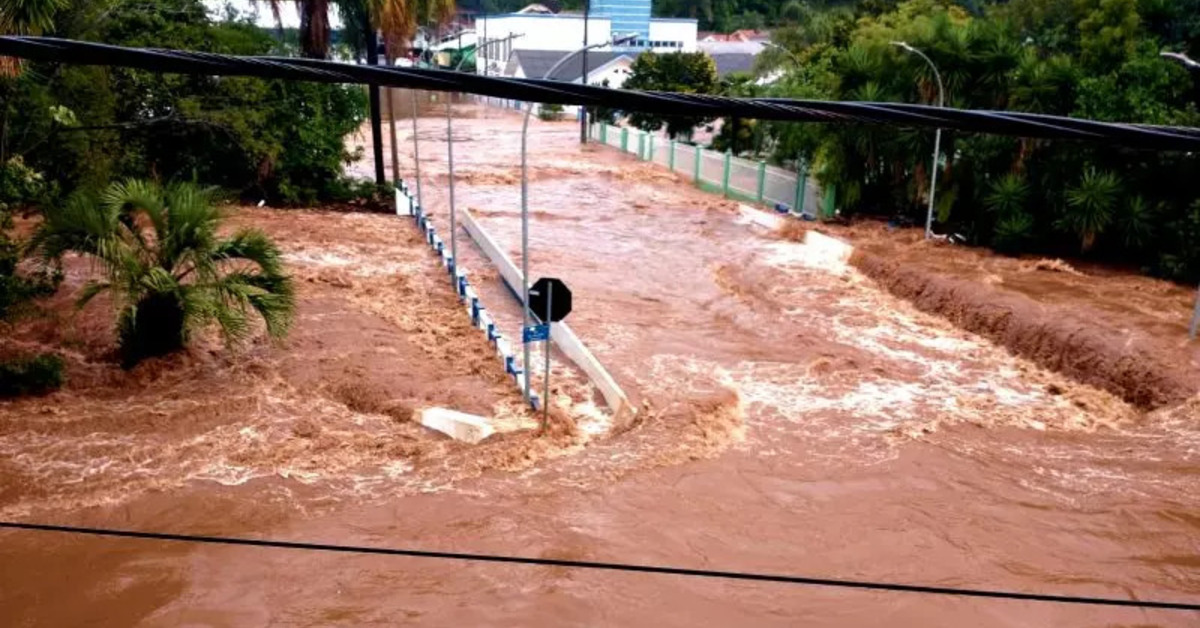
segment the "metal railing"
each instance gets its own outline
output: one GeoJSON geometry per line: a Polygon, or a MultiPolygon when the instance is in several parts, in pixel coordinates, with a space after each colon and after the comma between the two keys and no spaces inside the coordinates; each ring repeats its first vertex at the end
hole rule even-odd
{"type": "Polygon", "coordinates": [[[790,171],[759,161],[754,161],[715,151],[627,127],[593,123],[589,129],[591,140],[637,156],[641,160],[654,162],[682,175],[689,176],[697,187],[733,199],[772,205],[799,214],[805,213],[824,218],[830,204],[820,202],[820,192],[807,175],[806,169],[802,166],[799,172],[790,171]]]}

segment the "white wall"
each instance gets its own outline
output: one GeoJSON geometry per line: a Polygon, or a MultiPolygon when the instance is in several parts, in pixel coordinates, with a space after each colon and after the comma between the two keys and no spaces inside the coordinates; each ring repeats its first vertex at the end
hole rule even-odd
{"type": "MultiPolygon", "coordinates": [[[[489,62],[496,62],[503,69],[512,50],[520,49],[537,50],[572,51],[583,46],[584,22],[582,16],[571,16],[524,14],[511,14],[502,16],[482,17],[476,20],[475,31],[480,39],[492,40],[515,34],[524,35],[503,45],[494,44],[488,47],[483,56],[489,62]]],[[[587,22],[588,42],[597,43],[609,39],[611,32],[611,21],[607,18],[593,17],[587,22]]],[[[598,50],[608,50],[606,46],[598,50]]]]}
{"type": "Polygon", "coordinates": [[[695,20],[677,19],[663,19],[655,18],[650,21],[649,37],[650,41],[678,41],[683,42],[683,48],[655,48],[655,52],[670,52],[674,51],[693,52],[697,50],[697,32],[698,26],[695,20]]]}

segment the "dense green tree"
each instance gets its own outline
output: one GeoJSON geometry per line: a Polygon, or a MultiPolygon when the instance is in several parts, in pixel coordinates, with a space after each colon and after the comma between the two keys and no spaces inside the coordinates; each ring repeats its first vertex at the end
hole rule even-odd
{"type": "MultiPolygon", "coordinates": [[[[285,203],[306,203],[345,198],[349,193],[341,168],[352,156],[345,151],[343,137],[357,130],[365,116],[365,95],[359,87],[247,78],[159,74],[133,70],[33,64],[28,76],[19,76],[13,96],[4,102],[11,115],[9,127],[20,131],[0,135],[0,152],[25,156],[25,162],[67,192],[77,187],[97,187],[114,178],[129,176],[191,179],[224,187],[253,198],[285,203]]],[[[200,0],[150,0],[136,5],[113,0],[99,12],[95,3],[78,0],[62,13],[57,35],[98,40],[119,45],[179,48],[234,54],[271,54],[278,44],[268,33],[247,22],[213,23],[200,0]]]]}
{"type": "MultiPolygon", "coordinates": [[[[768,88],[768,95],[801,98],[937,103],[937,84],[926,61],[889,44],[903,40],[928,55],[944,79],[947,105],[977,109],[1004,109],[1134,123],[1200,126],[1200,75],[1158,56],[1160,49],[1192,51],[1198,27],[1196,0],[1185,0],[1182,9],[1162,0],[1018,0],[973,6],[947,0],[910,0],[903,2],[858,3],[852,8],[811,8],[803,22],[775,30],[774,39],[795,56],[764,54],[760,72],[783,75],[768,88]]],[[[1038,140],[947,132],[943,136],[937,195],[936,230],[961,232],[973,242],[1013,253],[1028,251],[1091,256],[1140,265],[1152,272],[1188,281],[1200,278],[1200,155],[1138,151],[1078,142],[1038,140]]],[[[768,123],[764,145],[778,164],[807,161],[820,182],[835,189],[842,215],[861,213],[896,215],[922,222],[929,191],[932,132],[881,127],[768,123]]]]}
{"type": "MultiPolygon", "coordinates": [[[[700,52],[693,53],[675,52],[666,54],[646,53],[639,55],[632,65],[630,75],[623,85],[625,89],[656,91],[668,91],[693,94],[711,94],[719,92],[719,83],[715,63],[707,54],[700,52]]],[[[708,123],[711,119],[679,116],[668,116],[639,112],[629,114],[629,120],[631,124],[646,131],[657,131],[664,128],[670,137],[689,137],[696,126],[708,123]]]]}

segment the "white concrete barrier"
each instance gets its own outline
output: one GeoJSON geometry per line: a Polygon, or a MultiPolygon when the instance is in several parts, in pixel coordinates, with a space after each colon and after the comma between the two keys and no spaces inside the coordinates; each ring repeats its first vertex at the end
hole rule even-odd
{"type": "MultiPolygon", "coordinates": [[[[601,393],[614,415],[614,424],[636,415],[636,410],[613,378],[566,323],[561,322],[551,325],[551,339],[565,355],[585,373],[601,393]]],[[[471,237],[498,269],[502,278],[516,296],[523,292],[522,274],[511,259],[482,228],[468,210],[460,210],[460,222],[471,237]]]]}
{"type": "MultiPolygon", "coordinates": [[[[491,317],[487,313],[476,291],[470,286],[466,270],[458,266],[427,216],[408,193],[402,183],[396,190],[396,211],[398,215],[407,215],[413,217],[417,226],[422,230],[426,241],[440,257],[442,262],[447,268],[454,267],[454,272],[451,279],[456,294],[462,299],[464,307],[473,324],[486,334],[489,341],[496,347],[498,356],[508,374],[512,376],[519,390],[524,391],[524,375],[516,360],[511,344],[500,334],[491,317]]],[[[530,402],[535,411],[540,407],[540,398],[531,391],[530,402]]]]}

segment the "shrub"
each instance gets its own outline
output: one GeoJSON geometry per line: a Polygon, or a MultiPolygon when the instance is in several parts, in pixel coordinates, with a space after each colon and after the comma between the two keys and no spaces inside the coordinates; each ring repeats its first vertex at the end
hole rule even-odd
{"type": "Polygon", "coordinates": [[[61,387],[64,381],[64,362],[60,356],[48,353],[38,355],[31,358],[23,357],[0,362],[0,398],[8,398],[26,395],[40,395],[56,390],[61,387]]]}
{"type": "Polygon", "coordinates": [[[1023,250],[1031,238],[1034,225],[1033,217],[1022,211],[1016,211],[999,220],[995,227],[993,239],[993,247],[999,252],[1007,254],[1017,254],[1023,250]]]}
{"type": "Polygon", "coordinates": [[[117,326],[123,366],[131,367],[143,359],[167,354],[183,347],[194,329],[215,322],[228,342],[239,341],[251,335],[251,311],[261,317],[270,336],[281,337],[289,330],[294,308],[293,283],[284,272],[279,248],[261,231],[241,229],[225,240],[216,235],[221,219],[209,191],[189,183],[168,186],[134,180],[110,185],[102,194],[76,193],[63,205],[46,209],[45,219],[30,244],[48,263],[69,251],[92,257],[104,272],[103,281],[89,281],[78,298],[80,308],[101,292],[113,291],[119,308],[117,326]]]}
{"type": "Polygon", "coordinates": [[[14,157],[0,167],[0,321],[16,315],[30,299],[51,292],[59,277],[50,275],[29,276],[18,273],[18,265],[21,255],[21,244],[8,235],[12,225],[12,211],[40,202],[48,192],[49,188],[40,174],[26,166],[20,157],[14,157]]]}
{"type": "Polygon", "coordinates": [[[1082,251],[1087,253],[1092,247],[1096,239],[1112,222],[1121,187],[1120,180],[1116,175],[1110,172],[1100,172],[1090,168],[1085,172],[1077,186],[1067,188],[1066,195],[1067,208],[1059,222],[1059,227],[1080,237],[1082,251]]]}
{"type": "Polygon", "coordinates": [[[541,104],[538,111],[538,116],[541,120],[548,121],[556,121],[561,119],[564,110],[562,105],[558,104],[541,104]]]}

